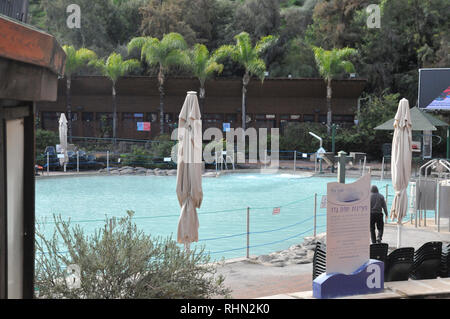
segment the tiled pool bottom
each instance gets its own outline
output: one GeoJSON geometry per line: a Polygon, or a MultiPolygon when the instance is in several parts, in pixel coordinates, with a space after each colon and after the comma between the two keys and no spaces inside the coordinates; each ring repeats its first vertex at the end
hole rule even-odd
{"type": "MultiPolygon", "coordinates": [[[[242,257],[246,255],[247,237],[247,207],[250,212],[250,255],[260,255],[288,248],[292,245],[303,242],[302,237],[313,235],[314,194],[318,194],[317,199],[317,233],[324,232],[326,228],[326,209],[320,209],[321,196],[326,194],[326,184],[337,179],[324,177],[305,177],[288,174],[230,174],[215,178],[202,178],[204,196],[202,207],[198,210],[200,226],[198,243],[194,243],[191,247],[204,246],[214,259],[242,257]],[[280,208],[280,214],[273,215],[273,208],[280,208]]],[[[81,225],[89,234],[102,225],[106,216],[126,216],[126,210],[135,211],[135,221],[139,228],[154,236],[171,236],[176,239],[178,220],[180,209],[176,195],[176,176],[100,176],[78,177],[71,176],[66,178],[50,178],[36,180],[36,217],[47,237],[53,233],[52,214],[61,214],[63,219],[71,219],[72,223],[81,225]]],[[[377,185],[383,195],[388,184],[390,196],[394,194],[390,180],[380,181],[373,178],[372,184],[377,185]]],[[[394,197],[388,197],[388,210],[394,197]]],[[[348,184],[356,179],[347,179],[348,184]]]]}

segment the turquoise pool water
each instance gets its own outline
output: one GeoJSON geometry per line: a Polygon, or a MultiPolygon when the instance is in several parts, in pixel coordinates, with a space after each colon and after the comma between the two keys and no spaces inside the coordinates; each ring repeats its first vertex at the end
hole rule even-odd
{"type": "MultiPolygon", "coordinates": [[[[230,174],[216,178],[203,178],[204,199],[201,207],[198,211],[200,224],[199,233],[199,242],[191,246],[204,245],[214,259],[241,257],[246,255],[247,207],[250,207],[250,255],[258,255],[289,248],[291,245],[303,242],[302,238],[313,234],[314,193],[318,194],[317,233],[326,231],[326,210],[320,208],[321,195],[326,194],[326,184],[336,178],[304,177],[287,174],[266,175],[262,174],[230,174]],[[272,215],[274,207],[280,207],[280,214],[272,215]]],[[[134,210],[136,224],[148,234],[156,236],[171,236],[176,239],[177,227],[180,210],[176,195],[176,177],[162,176],[89,176],[40,179],[36,181],[36,219],[48,237],[52,232],[52,214],[60,214],[65,219],[70,218],[73,224],[79,224],[89,233],[102,226],[105,216],[125,216],[127,210],[134,210]]],[[[390,195],[394,195],[390,180],[380,181],[374,178],[372,183],[378,186],[381,193],[385,195],[385,188],[388,183],[390,195]]],[[[394,197],[388,196],[388,210],[394,197]]],[[[356,179],[347,179],[350,183],[356,179]]]]}

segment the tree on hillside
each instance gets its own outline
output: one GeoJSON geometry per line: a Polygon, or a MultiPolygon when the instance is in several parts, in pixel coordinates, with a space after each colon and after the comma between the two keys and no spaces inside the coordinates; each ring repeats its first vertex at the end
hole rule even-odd
{"type": "Polygon", "coordinates": [[[127,42],[131,37],[138,36],[142,18],[139,12],[139,8],[145,4],[148,0],[132,0],[122,1],[100,0],[78,0],[75,2],[72,0],[41,0],[41,5],[42,9],[45,13],[45,30],[56,37],[59,43],[72,45],[78,47],[86,47],[96,52],[101,57],[106,57],[120,45],[127,42]],[[81,28],[68,28],[67,21],[71,13],[67,13],[68,6],[75,3],[80,7],[81,28]]]}
{"type": "Polygon", "coordinates": [[[112,98],[113,120],[113,141],[116,145],[117,118],[116,86],[117,80],[121,77],[140,67],[140,63],[138,60],[132,59],[124,61],[121,55],[116,53],[112,53],[107,59],[98,59],[94,60],[89,63],[99,69],[103,75],[109,78],[112,82],[112,98]]]}
{"type": "Polygon", "coordinates": [[[188,62],[187,66],[191,73],[199,80],[200,84],[200,90],[199,95],[200,101],[200,105],[202,116],[205,108],[205,99],[206,95],[205,84],[206,80],[212,76],[215,72],[220,73],[222,72],[224,66],[216,61],[214,56],[212,56],[204,44],[196,44],[193,49],[190,50],[188,54],[188,62]]]}
{"type": "Polygon", "coordinates": [[[183,51],[187,48],[186,42],[181,34],[177,33],[168,33],[160,40],[156,38],[148,37],[138,37],[131,40],[128,45],[128,51],[130,52],[136,49],[141,50],[141,60],[145,61],[150,66],[156,66],[159,68],[158,77],[158,81],[160,97],[160,133],[164,134],[164,86],[167,73],[171,67],[176,66],[185,65],[186,63],[185,55],[183,51]]]}
{"type": "Polygon", "coordinates": [[[349,58],[357,53],[356,49],[349,48],[326,50],[319,47],[313,47],[316,63],[320,74],[327,84],[327,93],[326,97],[327,101],[327,116],[328,134],[331,130],[332,118],[332,107],[331,103],[332,95],[332,88],[331,83],[333,78],[345,72],[348,73],[354,72],[354,65],[347,59],[349,58]]]}
{"type": "Polygon", "coordinates": [[[62,47],[66,54],[65,76],[66,82],[66,103],[68,119],[68,136],[69,142],[72,142],[72,119],[71,96],[71,85],[72,75],[79,71],[82,67],[86,66],[89,62],[97,58],[96,53],[90,50],[85,48],[81,48],[77,50],[72,46],[66,45],[62,47]]]}
{"type": "Polygon", "coordinates": [[[248,33],[243,32],[235,36],[236,45],[223,45],[214,52],[215,59],[220,60],[226,57],[228,57],[235,62],[239,63],[243,67],[245,71],[242,82],[242,129],[246,130],[246,99],[247,87],[250,81],[252,75],[257,76],[262,82],[265,78],[266,64],[261,58],[262,53],[273,45],[278,41],[276,37],[270,35],[262,38],[253,46],[252,42],[248,33]]]}

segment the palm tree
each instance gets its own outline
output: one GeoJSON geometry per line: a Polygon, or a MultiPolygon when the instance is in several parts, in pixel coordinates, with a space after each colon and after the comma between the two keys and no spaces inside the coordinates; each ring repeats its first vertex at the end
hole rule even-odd
{"type": "Polygon", "coordinates": [[[186,56],[183,51],[187,48],[187,44],[182,35],[178,33],[171,33],[164,35],[161,41],[159,39],[150,37],[137,37],[132,39],[128,44],[128,53],[135,49],[141,50],[141,60],[145,61],[150,66],[155,66],[159,67],[158,80],[160,99],[160,133],[164,134],[164,86],[167,73],[172,66],[183,66],[186,62],[186,56]]]}
{"type": "Polygon", "coordinates": [[[320,75],[323,77],[327,84],[327,118],[328,134],[330,134],[332,122],[332,110],[331,105],[332,93],[331,80],[342,73],[352,73],[355,69],[353,64],[346,59],[358,53],[356,49],[346,47],[341,49],[324,50],[323,48],[313,46],[316,63],[318,67],[320,75]]]}
{"type": "Polygon", "coordinates": [[[113,117],[113,143],[116,144],[117,117],[116,89],[116,84],[118,79],[123,76],[135,69],[140,68],[140,63],[137,59],[132,59],[124,61],[121,55],[113,52],[106,60],[102,59],[97,59],[90,62],[89,64],[94,66],[100,70],[103,75],[109,78],[112,82],[112,95],[113,117]]]}
{"type": "Polygon", "coordinates": [[[208,78],[211,77],[214,72],[221,73],[223,70],[224,66],[218,63],[213,56],[211,56],[206,46],[202,44],[196,44],[193,49],[188,52],[187,61],[186,60],[187,67],[192,73],[198,79],[200,83],[200,93],[199,91],[201,113],[203,114],[205,105],[205,98],[206,94],[205,87],[205,83],[208,78]]]}
{"type": "Polygon", "coordinates": [[[85,48],[81,48],[77,50],[72,46],[64,45],[63,48],[66,54],[65,76],[67,89],[66,92],[66,103],[68,119],[68,134],[69,142],[72,142],[72,126],[71,93],[71,85],[72,75],[78,71],[90,61],[96,59],[97,57],[96,53],[90,50],[85,48]]]}
{"type": "Polygon", "coordinates": [[[261,58],[262,53],[270,47],[277,41],[277,37],[271,36],[262,37],[253,47],[251,39],[248,33],[242,32],[234,37],[236,41],[236,45],[226,45],[222,46],[215,51],[214,56],[215,60],[219,60],[225,57],[230,57],[233,61],[238,63],[245,68],[245,72],[243,77],[242,96],[242,128],[245,132],[246,126],[246,99],[247,87],[250,81],[251,76],[254,75],[258,77],[262,82],[265,78],[266,64],[261,58]]]}

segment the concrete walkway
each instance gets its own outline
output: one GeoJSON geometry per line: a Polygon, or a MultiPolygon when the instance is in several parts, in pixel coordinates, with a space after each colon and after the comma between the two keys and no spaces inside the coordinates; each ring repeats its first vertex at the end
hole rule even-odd
{"type": "MultiPolygon", "coordinates": [[[[312,298],[312,263],[298,265],[294,264],[283,267],[265,266],[242,258],[227,261],[226,263],[218,268],[218,273],[225,276],[225,285],[232,290],[231,296],[238,299],[245,298],[260,298],[268,296],[274,298],[312,298]]],[[[417,249],[426,242],[435,241],[450,242],[450,234],[447,221],[442,220],[443,225],[440,232],[434,231],[435,227],[433,222],[429,220],[426,227],[416,228],[408,224],[404,225],[402,232],[402,247],[413,247],[417,249]]],[[[434,283],[429,283],[424,285],[413,283],[409,285],[404,283],[386,283],[386,287],[391,287],[390,290],[386,290],[384,297],[395,298],[402,296],[416,296],[422,293],[433,290],[431,287],[435,286],[441,291],[448,286],[448,292],[450,296],[450,280],[443,284],[441,279],[434,283]]],[[[394,224],[387,224],[384,231],[383,242],[388,243],[391,249],[395,249],[397,245],[397,226],[394,224]]],[[[377,294],[377,299],[384,296],[377,294]]]]}

